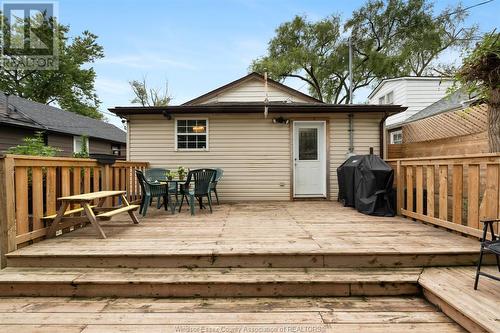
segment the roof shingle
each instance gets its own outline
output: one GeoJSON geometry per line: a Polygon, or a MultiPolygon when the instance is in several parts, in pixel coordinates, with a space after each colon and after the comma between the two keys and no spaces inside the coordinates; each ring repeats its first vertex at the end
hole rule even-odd
{"type": "MultiPolygon", "coordinates": [[[[85,135],[96,138],[122,143],[126,143],[126,133],[114,125],[95,119],[70,112],[48,105],[28,100],[11,94],[8,99],[11,111],[8,117],[0,115],[0,123],[9,124],[74,135],[85,135]]],[[[6,98],[4,93],[0,91],[0,107],[4,107],[6,98]]]]}

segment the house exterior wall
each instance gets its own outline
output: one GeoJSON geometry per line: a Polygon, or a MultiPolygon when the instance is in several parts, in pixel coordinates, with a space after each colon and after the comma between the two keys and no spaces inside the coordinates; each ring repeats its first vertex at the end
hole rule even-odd
{"type": "Polygon", "coordinates": [[[386,125],[390,128],[395,126],[421,110],[445,96],[449,87],[454,83],[449,79],[421,77],[423,78],[410,77],[412,78],[402,78],[383,82],[377,92],[369,98],[369,104],[379,104],[379,98],[392,91],[394,92],[394,100],[393,104],[405,106],[407,110],[390,117],[386,121],[386,125]]]}
{"type": "MultiPolygon", "coordinates": [[[[218,186],[221,199],[227,201],[260,200],[290,200],[292,187],[292,136],[291,125],[273,124],[271,119],[280,115],[274,114],[267,119],[261,114],[233,115],[229,114],[189,115],[193,119],[209,119],[208,131],[209,151],[175,151],[175,119],[169,120],[160,115],[135,115],[130,117],[128,126],[129,134],[129,161],[149,161],[152,167],[176,168],[179,164],[189,168],[210,167],[220,167],[224,169],[224,178],[218,186]]],[[[348,120],[348,113],[336,114],[285,114],[284,118],[300,120],[327,120],[327,126],[328,176],[329,198],[336,201],[338,190],[336,168],[345,160],[349,145],[348,120]]],[[[383,116],[380,112],[354,115],[354,137],[355,153],[368,154],[370,146],[374,148],[374,153],[379,154],[379,123],[383,116]]]]}
{"type": "Polygon", "coordinates": [[[113,154],[113,148],[112,150],[113,145],[118,147],[120,151],[120,155],[117,157],[125,159],[126,155],[126,146],[125,144],[115,143],[109,141],[92,138],[90,138],[89,141],[89,153],[102,154],[113,154]]]}
{"type": "Polygon", "coordinates": [[[5,154],[8,149],[15,146],[19,145],[23,143],[23,138],[25,137],[35,135],[33,130],[10,126],[0,125],[0,155],[5,154]]]}
{"type": "Polygon", "coordinates": [[[61,149],[61,150],[57,155],[57,156],[66,157],[71,157],[73,153],[73,136],[67,135],[57,134],[53,133],[49,133],[47,136],[47,142],[49,146],[55,147],[61,149]]]}
{"type": "MultiPolygon", "coordinates": [[[[234,87],[227,91],[222,92],[216,96],[205,101],[202,104],[220,102],[263,102],[266,97],[266,90],[263,82],[259,80],[249,80],[251,81],[244,82],[234,87]]],[[[271,102],[281,101],[300,102],[311,102],[308,100],[304,99],[273,86],[272,84],[268,84],[267,92],[268,100],[271,102]]]]}
{"type": "MultiPolygon", "coordinates": [[[[4,125],[0,124],[0,155],[5,153],[11,147],[23,144],[23,139],[34,135],[38,131],[43,131],[13,126],[4,125]]],[[[61,152],[57,153],[57,156],[64,157],[71,157],[73,154],[73,136],[49,132],[47,135],[47,145],[60,149],[61,149],[61,152]]],[[[89,152],[92,153],[113,154],[112,146],[116,144],[109,141],[91,138],[89,140],[89,152]]],[[[125,144],[116,143],[120,148],[122,158],[126,158],[126,151],[125,144]]]]}

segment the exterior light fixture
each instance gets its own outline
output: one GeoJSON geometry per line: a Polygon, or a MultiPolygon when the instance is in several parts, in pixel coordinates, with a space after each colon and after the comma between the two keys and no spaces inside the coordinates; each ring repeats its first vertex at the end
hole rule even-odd
{"type": "Polygon", "coordinates": [[[162,113],[164,117],[168,120],[171,120],[172,119],[172,115],[167,111],[163,111],[162,113]]]}
{"type": "Polygon", "coordinates": [[[275,124],[282,124],[286,125],[289,124],[289,119],[286,119],[280,116],[281,117],[273,118],[272,122],[275,124]]]}

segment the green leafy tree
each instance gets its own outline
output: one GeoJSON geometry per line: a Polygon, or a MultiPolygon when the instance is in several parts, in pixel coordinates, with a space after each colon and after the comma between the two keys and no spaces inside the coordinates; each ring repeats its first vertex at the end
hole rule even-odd
{"type": "Polygon", "coordinates": [[[478,28],[462,26],[467,12],[459,5],[448,8],[435,16],[433,9],[432,2],[424,0],[391,0],[387,1],[369,0],[360,8],[342,25],[340,16],[335,15],[316,22],[310,22],[304,17],[297,16],[292,21],[284,23],[277,28],[275,37],[269,42],[267,55],[253,61],[251,69],[261,73],[267,71],[272,78],[282,80],[291,77],[300,79],[307,83],[311,94],[322,101],[334,103],[347,103],[350,98],[349,94],[348,67],[349,43],[348,39],[350,35],[353,47],[353,91],[372,84],[384,78],[405,75],[427,75],[443,65],[438,60],[443,51],[453,48],[461,48],[469,46],[471,37],[478,28]]]}
{"type": "Polygon", "coordinates": [[[476,95],[484,100],[488,105],[488,133],[490,152],[500,152],[500,33],[494,32],[485,34],[481,41],[477,44],[474,50],[464,58],[463,64],[456,75],[457,81],[470,93],[476,95]]]}
{"type": "Polygon", "coordinates": [[[134,94],[134,98],[130,102],[136,104],[140,104],[143,106],[166,106],[170,104],[171,98],[168,92],[168,81],[165,85],[165,89],[162,91],[161,89],[149,88],[146,82],[146,78],[143,78],[142,81],[136,80],[130,81],[129,83],[131,87],[134,94]]]}
{"type": "Polygon", "coordinates": [[[42,156],[46,156],[51,157],[55,155],[62,150],[60,149],[46,145],[45,144],[44,136],[43,132],[38,132],[32,137],[26,137],[22,139],[24,144],[9,148],[7,152],[9,154],[23,155],[42,156]]]}
{"type": "MultiPolygon", "coordinates": [[[[96,73],[90,64],[103,57],[103,48],[97,42],[97,36],[88,31],[84,31],[81,35],[71,38],[69,36],[69,26],[59,24],[52,19],[40,14],[35,17],[38,22],[38,34],[41,40],[51,40],[54,26],[57,32],[55,43],[58,51],[54,58],[58,64],[58,70],[35,70],[27,69],[20,64],[16,55],[6,55],[14,66],[6,68],[0,64],[0,90],[34,101],[46,104],[52,104],[56,103],[63,109],[101,120],[103,116],[98,110],[100,102],[95,92],[95,83],[96,73]]],[[[4,29],[11,29],[18,32],[13,34],[12,38],[24,38],[22,32],[24,28],[23,19],[14,22],[12,27],[8,25],[4,17],[0,17],[4,22],[4,29]]],[[[29,34],[25,37],[29,39],[31,35],[29,34]]]]}

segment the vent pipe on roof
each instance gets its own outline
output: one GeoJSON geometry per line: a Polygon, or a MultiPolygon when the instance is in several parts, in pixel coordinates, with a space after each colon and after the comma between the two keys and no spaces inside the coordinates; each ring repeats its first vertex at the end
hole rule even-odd
{"type": "Polygon", "coordinates": [[[5,103],[3,107],[1,108],[0,109],[1,110],[0,113],[6,116],[8,116],[10,114],[9,103],[9,94],[7,93],[5,93],[5,103]]]}

